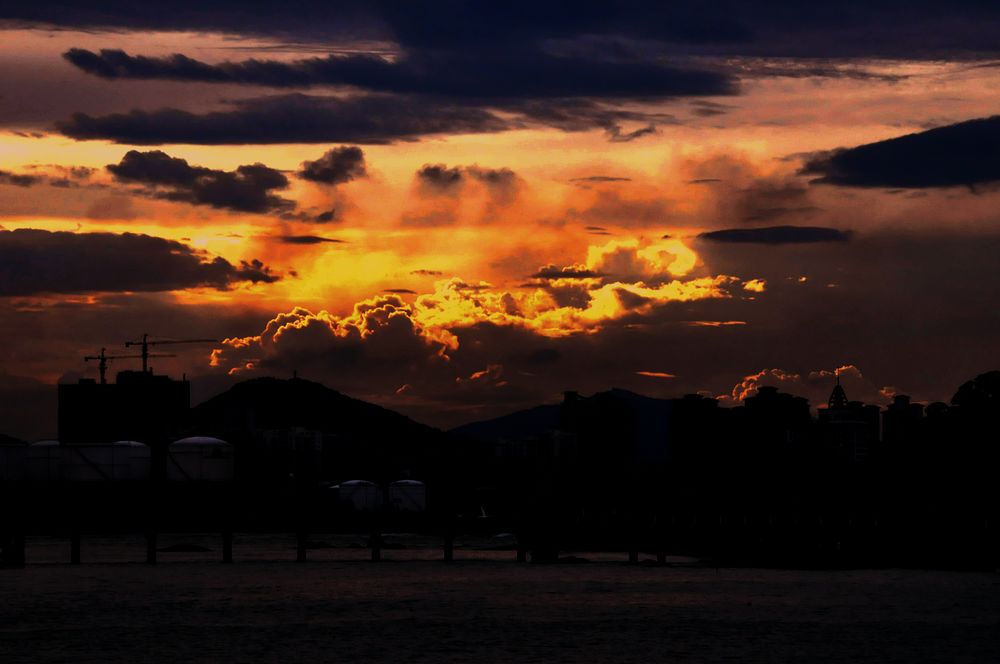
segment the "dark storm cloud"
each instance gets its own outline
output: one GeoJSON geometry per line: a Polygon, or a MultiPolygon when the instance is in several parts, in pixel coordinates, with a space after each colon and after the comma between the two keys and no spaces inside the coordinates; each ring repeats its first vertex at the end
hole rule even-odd
{"type": "Polygon", "coordinates": [[[4,184],[22,187],[29,187],[42,182],[43,178],[40,176],[29,174],[17,174],[2,170],[0,170],[0,184],[4,184]]]}
{"type": "Polygon", "coordinates": [[[602,183],[625,182],[632,181],[632,178],[626,177],[606,176],[597,175],[593,176],[589,176],[573,178],[569,182],[586,183],[602,183]]]}
{"type": "Polygon", "coordinates": [[[648,125],[631,131],[624,131],[621,127],[616,125],[607,128],[606,132],[611,142],[630,142],[644,136],[659,133],[655,124],[648,125]]]}
{"type": "Polygon", "coordinates": [[[157,79],[252,84],[275,87],[308,87],[314,85],[347,85],[375,92],[430,95],[455,99],[506,100],[521,98],[556,98],[579,97],[621,98],[665,97],[688,95],[732,94],[736,91],[734,82],[727,76],[718,72],[666,66],[655,62],[610,60],[554,55],[523,45],[520,49],[496,51],[451,51],[436,49],[407,54],[393,62],[371,55],[334,55],[291,62],[252,60],[211,65],[177,54],[165,57],[133,56],[119,50],[103,50],[98,53],[73,48],[63,56],[83,71],[108,79],[157,79]]]}
{"type": "Polygon", "coordinates": [[[443,164],[426,164],[417,171],[416,176],[420,185],[432,191],[444,193],[450,193],[456,191],[468,178],[480,182],[489,188],[499,190],[509,189],[516,186],[518,178],[515,172],[508,168],[493,169],[481,167],[477,165],[449,167],[443,164]]]}
{"type": "Polygon", "coordinates": [[[735,243],[780,244],[796,244],[826,242],[841,242],[848,241],[851,237],[851,232],[833,228],[796,226],[776,226],[774,227],[726,229],[702,233],[698,237],[712,242],[735,243]]]}
{"type": "Polygon", "coordinates": [[[261,213],[293,208],[294,202],[272,194],[273,190],[286,188],[289,183],[285,175],[260,163],[240,166],[234,171],[225,171],[190,165],[186,160],[173,157],[159,150],[143,152],[133,150],[126,153],[120,162],[106,167],[119,181],[150,186],[152,197],[244,212],[261,213]]]}
{"type": "Polygon", "coordinates": [[[851,148],[845,148],[813,157],[802,168],[802,173],[819,176],[816,181],[836,185],[864,187],[925,188],[931,187],[970,186],[1000,181],[1000,115],[987,118],[977,119],[851,148]]]}
{"type": "Polygon", "coordinates": [[[463,181],[463,175],[460,167],[452,167],[450,168],[443,164],[426,164],[417,171],[416,176],[421,185],[435,190],[450,191],[460,186],[463,181]]]}
{"type": "Polygon", "coordinates": [[[1000,28],[1000,6],[979,0],[958,0],[945,4],[932,0],[878,0],[802,4],[791,0],[771,0],[749,3],[738,0],[721,0],[711,3],[651,3],[639,0],[574,3],[571,11],[558,0],[512,0],[502,3],[469,3],[454,0],[420,3],[385,2],[343,3],[309,0],[293,3],[269,1],[255,2],[252,13],[236,0],[208,3],[187,0],[143,6],[127,0],[104,0],[87,2],[6,3],[0,10],[0,18],[79,28],[113,28],[228,32],[276,37],[292,41],[325,42],[338,39],[394,40],[405,50],[488,51],[534,48],[541,43],[576,46],[587,38],[601,40],[607,53],[621,53],[638,43],[724,55],[789,55],[815,58],[880,56],[937,57],[950,54],[997,53],[1000,28]]]}
{"type": "Polygon", "coordinates": [[[579,279],[598,278],[603,276],[601,273],[578,266],[574,266],[558,267],[554,265],[547,265],[542,267],[530,276],[535,279],[579,279]]]}
{"type": "Polygon", "coordinates": [[[284,235],[276,238],[281,242],[285,244],[302,245],[313,245],[325,243],[343,243],[343,240],[312,235],[284,235]]]}
{"type": "Polygon", "coordinates": [[[384,144],[442,133],[480,133],[504,131],[517,125],[486,110],[431,100],[403,99],[390,95],[366,95],[342,98],[295,94],[237,100],[231,103],[232,109],[201,114],[170,108],[152,111],[134,110],[128,113],[95,116],[79,113],[56,125],[63,134],[78,140],[108,140],[131,145],[192,144],[212,145],[349,142],[367,144],[384,144]]]}
{"type": "Polygon", "coordinates": [[[302,167],[298,174],[302,178],[310,181],[328,184],[339,184],[358,178],[363,178],[367,175],[363,151],[357,146],[342,146],[330,150],[317,160],[303,162],[302,167]]]}
{"type": "Polygon", "coordinates": [[[84,167],[53,165],[41,165],[33,164],[26,167],[34,172],[28,173],[13,173],[8,171],[0,170],[0,185],[12,185],[26,188],[38,185],[46,185],[59,188],[77,188],[84,186],[94,189],[106,188],[106,185],[99,183],[85,183],[93,173],[95,169],[84,167]]]}
{"type": "Polygon", "coordinates": [[[51,232],[32,228],[11,231],[0,231],[0,296],[16,296],[43,293],[72,293],[150,291],[163,291],[202,287],[224,290],[241,282],[270,283],[281,278],[258,260],[235,265],[220,257],[213,258],[182,243],[152,236],[133,234],[51,232]]]}

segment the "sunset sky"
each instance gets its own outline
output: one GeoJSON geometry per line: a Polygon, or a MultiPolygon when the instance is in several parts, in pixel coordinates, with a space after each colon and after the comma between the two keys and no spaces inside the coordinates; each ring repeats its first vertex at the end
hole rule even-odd
{"type": "Polygon", "coordinates": [[[901,392],[923,401],[948,400],[960,382],[1000,365],[1000,115],[1000,7],[991,3],[878,2],[825,4],[716,2],[670,8],[664,3],[269,3],[179,2],[147,4],[112,2],[35,2],[0,8],[0,394],[0,432],[33,437],[54,434],[53,384],[97,375],[83,357],[146,333],[163,338],[218,338],[220,343],[177,347],[178,357],[155,361],[156,371],[191,377],[196,401],[250,376],[297,374],[442,428],[558,399],[563,390],[594,391],[618,387],[662,398],[700,391],[731,405],[765,383],[821,402],[839,370],[850,397],[880,404],[901,392]]]}

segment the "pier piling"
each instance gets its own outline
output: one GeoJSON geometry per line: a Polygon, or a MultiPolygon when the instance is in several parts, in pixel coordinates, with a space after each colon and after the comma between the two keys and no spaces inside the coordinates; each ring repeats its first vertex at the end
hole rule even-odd
{"type": "Polygon", "coordinates": [[[82,538],[80,533],[76,531],[71,533],[70,562],[73,565],[81,565],[81,540],[82,538]]]}

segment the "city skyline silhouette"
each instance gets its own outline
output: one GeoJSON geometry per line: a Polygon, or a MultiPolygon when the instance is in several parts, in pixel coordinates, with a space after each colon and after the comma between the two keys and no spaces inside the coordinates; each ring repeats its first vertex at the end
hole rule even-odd
{"type": "Polygon", "coordinates": [[[1000,662],[1000,494],[994,476],[1000,464],[1000,110],[1000,5],[973,0],[762,0],[571,2],[172,0],[39,0],[0,3],[0,657],[4,663],[64,661],[713,662],[1000,662]]]}

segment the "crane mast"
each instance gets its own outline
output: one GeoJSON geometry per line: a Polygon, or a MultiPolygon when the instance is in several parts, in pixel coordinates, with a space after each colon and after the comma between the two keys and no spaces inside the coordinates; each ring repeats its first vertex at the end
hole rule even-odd
{"type": "MultiPolygon", "coordinates": [[[[100,379],[100,384],[107,385],[106,376],[109,361],[117,359],[138,359],[144,356],[139,355],[106,355],[106,348],[102,348],[98,355],[83,357],[84,361],[98,360],[98,364],[100,379]]],[[[146,357],[175,357],[175,355],[169,354],[156,354],[146,357]]]]}
{"type": "Polygon", "coordinates": [[[148,358],[150,357],[149,350],[150,346],[179,344],[198,343],[217,343],[217,339],[193,339],[175,340],[171,339],[155,340],[150,340],[148,333],[144,333],[140,339],[132,341],[125,342],[125,347],[129,347],[140,346],[143,373],[148,373],[148,358]]]}

